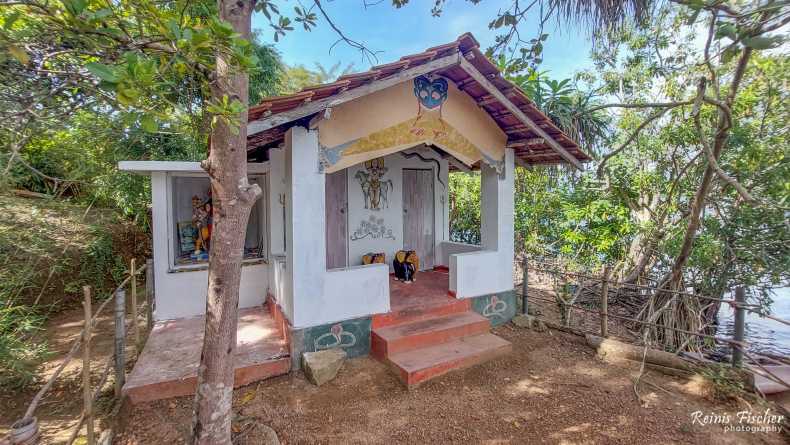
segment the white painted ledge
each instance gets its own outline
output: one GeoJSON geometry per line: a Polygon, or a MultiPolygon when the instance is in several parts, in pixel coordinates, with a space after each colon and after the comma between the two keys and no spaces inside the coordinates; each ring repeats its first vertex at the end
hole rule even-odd
{"type": "Polygon", "coordinates": [[[296,306],[294,328],[300,328],[321,325],[356,318],[389,312],[390,308],[389,293],[389,267],[384,264],[373,264],[339,269],[333,269],[325,272],[323,283],[323,295],[310,298],[302,298],[295,301],[296,306]]]}
{"type": "Polygon", "coordinates": [[[476,252],[482,250],[482,246],[478,245],[448,241],[442,241],[439,246],[439,260],[438,264],[444,266],[449,267],[450,263],[450,255],[461,253],[476,252]]]}
{"type": "Polygon", "coordinates": [[[500,252],[489,250],[482,250],[474,252],[458,253],[450,255],[450,266],[449,289],[455,293],[456,298],[462,299],[511,290],[513,286],[512,283],[504,283],[497,279],[501,274],[499,270],[501,266],[500,252]]]}
{"type": "MultiPolygon", "coordinates": [[[[194,173],[207,174],[201,167],[199,162],[171,161],[120,161],[117,168],[121,171],[127,171],[140,174],[149,174],[153,172],[171,172],[194,173]]],[[[269,162],[262,163],[247,163],[248,173],[265,173],[269,171],[269,162]]]]}

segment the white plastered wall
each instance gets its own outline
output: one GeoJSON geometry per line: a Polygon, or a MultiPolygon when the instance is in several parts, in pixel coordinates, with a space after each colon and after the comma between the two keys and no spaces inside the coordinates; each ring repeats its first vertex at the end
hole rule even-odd
{"type": "Polygon", "coordinates": [[[295,328],[308,327],[385,312],[389,312],[389,295],[388,266],[381,264],[353,267],[345,269],[326,270],[325,175],[319,171],[319,149],[317,133],[298,126],[292,128],[286,133],[285,158],[287,215],[286,220],[286,263],[284,291],[287,304],[282,308],[295,328]]]}
{"type": "Polygon", "coordinates": [[[506,291],[513,288],[514,226],[514,151],[506,148],[504,177],[500,177],[495,170],[484,164],[481,168],[481,242],[480,251],[449,254],[450,270],[450,290],[455,292],[457,298],[465,298],[506,291]]]}
{"type": "MultiPolygon", "coordinates": [[[[155,304],[154,319],[161,320],[196,316],[205,314],[208,280],[208,270],[204,267],[200,269],[174,268],[169,251],[172,242],[170,234],[174,227],[171,215],[173,206],[168,195],[168,167],[176,171],[177,166],[168,166],[166,162],[162,165],[163,170],[151,171],[152,191],[152,223],[155,291],[155,304]]],[[[242,269],[239,302],[239,307],[243,308],[261,305],[264,301],[269,284],[269,265],[265,263],[243,264],[242,269]]]]}

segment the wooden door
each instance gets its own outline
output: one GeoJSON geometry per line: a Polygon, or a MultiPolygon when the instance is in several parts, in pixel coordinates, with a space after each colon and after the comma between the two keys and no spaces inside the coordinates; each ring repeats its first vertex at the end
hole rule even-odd
{"type": "Polygon", "coordinates": [[[435,242],[433,170],[403,169],[403,176],[403,245],[404,250],[415,250],[420,260],[420,270],[433,269],[435,261],[435,242]]]}
{"type": "Polygon", "coordinates": [[[348,202],[346,169],[326,175],[325,191],[326,201],[326,253],[327,269],[342,268],[347,266],[347,242],[348,238],[347,221],[347,212],[348,202]]]}

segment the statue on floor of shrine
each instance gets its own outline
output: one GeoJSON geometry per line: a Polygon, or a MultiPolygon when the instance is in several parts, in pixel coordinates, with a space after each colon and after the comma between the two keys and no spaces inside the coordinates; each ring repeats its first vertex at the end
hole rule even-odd
{"type": "Polygon", "coordinates": [[[415,251],[408,251],[400,250],[395,255],[393,262],[393,266],[396,279],[397,279],[406,283],[410,283],[416,280],[416,273],[419,269],[419,259],[415,251]]]}

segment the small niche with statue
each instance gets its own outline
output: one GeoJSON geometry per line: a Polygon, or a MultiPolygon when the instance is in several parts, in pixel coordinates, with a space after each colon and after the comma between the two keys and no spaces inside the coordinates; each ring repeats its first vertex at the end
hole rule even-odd
{"type": "MultiPolygon", "coordinates": [[[[186,266],[208,262],[214,229],[213,220],[213,204],[209,179],[204,176],[171,176],[171,202],[175,235],[173,242],[173,260],[175,266],[186,266]]],[[[252,209],[246,233],[244,251],[244,260],[265,259],[267,250],[265,202],[260,198],[252,209]]],[[[265,175],[256,175],[249,178],[250,183],[256,183],[265,191],[265,175]]]]}

